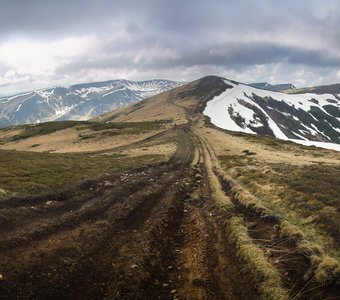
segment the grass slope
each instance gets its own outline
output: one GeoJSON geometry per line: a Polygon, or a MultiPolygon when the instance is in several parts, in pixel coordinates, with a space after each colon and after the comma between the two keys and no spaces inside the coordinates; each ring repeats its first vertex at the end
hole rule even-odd
{"type": "Polygon", "coordinates": [[[136,168],[148,164],[160,162],[164,159],[164,155],[143,155],[133,158],[118,154],[95,156],[91,156],[84,154],[61,154],[24,152],[0,150],[0,189],[3,195],[8,194],[35,194],[49,191],[69,185],[88,178],[95,177],[105,173],[110,173],[120,172],[132,168],[136,168]]]}

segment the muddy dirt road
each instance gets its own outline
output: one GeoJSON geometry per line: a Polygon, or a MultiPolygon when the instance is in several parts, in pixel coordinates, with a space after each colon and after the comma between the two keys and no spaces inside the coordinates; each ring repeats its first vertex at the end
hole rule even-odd
{"type": "Polygon", "coordinates": [[[188,131],[188,125],[176,128],[181,142],[177,151],[168,163],[115,175],[84,183],[76,189],[49,196],[23,199],[10,199],[1,203],[0,226],[0,299],[247,299],[256,298],[245,277],[241,275],[218,221],[223,216],[218,216],[213,208],[204,174],[204,168],[198,164],[193,167],[194,145],[188,131]]]}

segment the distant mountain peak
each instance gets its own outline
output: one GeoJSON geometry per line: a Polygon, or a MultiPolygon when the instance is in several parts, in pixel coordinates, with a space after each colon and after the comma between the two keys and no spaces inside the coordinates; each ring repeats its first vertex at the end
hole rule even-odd
{"type": "Polygon", "coordinates": [[[295,88],[296,87],[292,84],[291,83],[275,84],[274,85],[267,82],[261,82],[257,83],[252,83],[248,85],[256,88],[268,90],[273,91],[280,92],[288,90],[294,90],[295,88]]]}
{"type": "Polygon", "coordinates": [[[182,85],[184,83],[163,79],[156,79],[140,81],[132,81],[123,79],[99,82],[76,84],[69,87],[64,87],[60,86],[23,93],[8,97],[0,97],[0,127],[12,125],[42,122],[46,121],[63,120],[85,120],[90,119],[104,113],[131,103],[133,103],[154,95],[182,85]]]}

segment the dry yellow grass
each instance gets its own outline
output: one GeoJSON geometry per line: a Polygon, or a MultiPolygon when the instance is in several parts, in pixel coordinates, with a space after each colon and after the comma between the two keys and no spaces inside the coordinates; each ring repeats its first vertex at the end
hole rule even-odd
{"type": "Polygon", "coordinates": [[[139,122],[144,121],[167,120],[171,119],[175,125],[183,124],[188,122],[186,115],[186,109],[193,110],[198,103],[198,99],[184,94],[189,90],[197,87],[198,82],[192,82],[176,89],[175,91],[168,91],[152,97],[135,104],[104,114],[94,119],[94,121],[105,122],[109,121],[116,122],[139,122]]]}
{"type": "Polygon", "coordinates": [[[19,128],[15,128],[11,129],[7,128],[5,129],[0,129],[0,140],[4,140],[12,137],[19,134],[24,130],[19,128]]]}
{"type": "Polygon", "coordinates": [[[326,156],[315,157],[313,151],[305,150],[298,145],[286,147],[271,147],[267,145],[259,143],[258,141],[253,142],[248,138],[241,137],[232,135],[214,128],[209,128],[205,127],[201,119],[196,128],[201,136],[211,145],[216,156],[225,155],[242,155],[244,150],[247,150],[256,154],[256,160],[268,163],[282,163],[294,165],[306,165],[315,163],[340,164],[340,152],[328,150],[321,150],[319,151],[326,156]]]}
{"type": "Polygon", "coordinates": [[[41,152],[50,151],[58,153],[89,152],[101,151],[123,146],[143,140],[165,130],[156,130],[141,134],[136,135],[134,134],[129,134],[110,136],[102,136],[98,134],[98,137],[94,136],[94,138],[88,139],[83,139],[79,136],[89,134],[93,134],[93,131],[86,129],[82,130],[78,130],[74,128],[69,128],[44,135],[40,135],[7,143],[3,145],[0,145],[0,149],[9,150],[26,151],[41,152]]]}
{"type": "Polygon", "coordinates": [[[147,102],[145,102],[145,106],[143,105],[143,101],[136,104],[137,105],[128,106],[118,110],[103,115],[95,119],[97,121],[109,121],[113,120],[115,122],[136,122],[151,121],[168,119],[172,119],[177,124],[182,124],[187,122],[185,115],[185,110],[168,102],[171,97],[171,92],[166,92],[159,95],[149,98],[147,102]]]}
{"type": "Polygon", "coordinates": [[[289,299],[287,291],[283,288],[279,272],[267,259],[262,249],[253,243],[252,239],[248,235],[247,229],[242,218],[238,217],[233,217],[226,221],[226,234],[230,241],[234,243],[237,250],[237,256],[244,262],[246,271],[251,274],[253,279],[258,285],[261,299],[267,299],[280,300],[289,299]]]}
{"type": "Polygon", "coordinates": [[[230,199],[223,191],[220,183],[216,175],[214,174],[213,169],[213,164],[212,157],[209,152],[209,151],[203,141],[202,145],[204,158],[204,159],[209,185],[211,192],[212,197],[215,203],[219,206],[224,209],[228,209],[233,206],[233,205],[230,199]]]}
{"type": "Polygon", "coordinates": [[[119,153],[124,155],[128,155],[130,157],[134,157],[144,155],[164,155],[168,160],[174,154],[177,148],[176,144],[172,143],[165,143],[167,144],[162,144],[146,146],[136,147],[129,149],[120,151],[119,153]]]}

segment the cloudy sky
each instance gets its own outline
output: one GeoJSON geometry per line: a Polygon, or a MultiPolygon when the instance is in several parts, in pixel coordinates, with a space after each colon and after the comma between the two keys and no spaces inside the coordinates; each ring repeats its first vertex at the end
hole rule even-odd
{"type": "Polygon", "coordinates": [[[268,81],[272,83],[292,82],[299,87],[340,82],[340,0],[287,0],[283,1],[269,0],[100,0],[0,0],[0,95],[46,87],[121,78],[136,80],[159,78],[188,81],[210,74],[218,75],[245,82],[268,81]]]}

